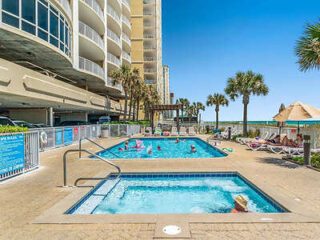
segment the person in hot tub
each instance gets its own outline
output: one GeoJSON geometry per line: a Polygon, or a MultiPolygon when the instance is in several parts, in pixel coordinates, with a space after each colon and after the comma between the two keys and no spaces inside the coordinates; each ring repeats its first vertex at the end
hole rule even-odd
{"type": "Polygon", "coordinates": [[[250,213],[250,211],[248,211],[247,202],[248,202],[242,195],[238,195],[234,200],[234,208],[229,212],[232,213],[250,213]]]}

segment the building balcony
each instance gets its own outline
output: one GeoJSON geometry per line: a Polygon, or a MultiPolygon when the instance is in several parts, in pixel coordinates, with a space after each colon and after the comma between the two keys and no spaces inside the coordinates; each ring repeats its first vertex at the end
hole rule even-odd
{"type": "Polygon", "coordinates": [[[153,16],[156,14],[154,12],[150,11],[144,11],[143,14],[145,16],[153,16]]]}
{"type": "Polygon", "coordinates": [[[108,51],[115,54],[120,55],[122,50],[120,37],[114,32],[112,30],[108,29],[107,32],[108,42],[107,40],[108,47],[108,51]]]}
{"type": "Polygon", "coordinates": [[[145,23],[143,24],[145,28],[155,28],[155,24],[151,23],[145,23]]]}
{"type": "Polygon", "coordinates": [[[122,22],[123,30],[125,30],[125,32],[130,33],[131,31],[131,23],[129,19],[123,15],[122,16],[122,22]]]}
{"type": "Polygon", "coordinates": [[[116,88],[122,92],[123,91],[123,87],[122,87],[121,83],[117,83],[113,84],[113,81],[111,77],[107,77],[107,85],[111,87],[116,88]]]}
{"type": "Polygon", "coordinates": [[[155,34],[144,34],[144,38],[147,39],[155,39],[156,38],[155,34]]]}
{"type": "Polygon", "coordinates": [[[155,0],[143,0],[143,4],[147,5],[148,4],[155,4],[155,0]]]}
{"type": "Polygon", "coordinates": [[[155,57],[144,57],[144,61],[147,62],[153,62],[157,60],[155,57]]]}
{"type": "Polygon", "coordinates": [[[119,58],[118,58],[114,55],[108,52],[107,55],[107,61],[109,65],[110,63],[110,68],[107,69],[110,70],[108,69],[113,70],[114,70],[119,68],[121,64],[121,62],[119,58]]]}
{"type": "Polygon", "coordinates": [[[126,7],[129,12],[131,12],[131,8],[129,2],[126,0],[122,0],[122,4],[126,7]]]}
{"type": "Polygon", "coordinates": [[[97,32],[87,25],[81,22],[79,22],[79,52],[81,56],[97,61],[103,61],[105,57],[104,49],[104,42],[100,35],[97,32]]]}
{"type": "Polygon", "coordinates": [[[110,5],[108,5],[107,8],[107,14],[109,18],[110,19],[107,19],[111,21],[108,21],[108,25],[111,24],[113,25],[116,24],[117,28],[121,29],[121,21],[120,17],[113,7],[110,5]]]}
{"type": "Polygon", "coordinates": [[[100,6],[96,1],[97,0],[83,0],[79,1],[79,19],[92,27],[101,35],[103,35],[105,31],[105,20],[103,12],[100,6]]]}
{"type": "Polygon", "coordinates": [[[123,51],[122,52],[122,59],[125,60],[128,65],[132,64],[131,63],[131,57],[127,52],[123,51]]]}
{"type": "Polygon", "coordinates": [[[131,41],[129,37],[124,33],[122,33],[122,35],[123,45],[122,45],[124,49],[128,51],[129,52],[131,48],[131,41]]]}
{"type": "Polygon", "coordinates": [[[144,51],[147,52],[151,52],[156,51],[156,47],[150,46],[144,46],[144,51]]]}
{"type": "Polygon", "coordinates": [[[153,74],[156,73],[156,69],[152,68],[144,68],[144,73],[147,74],[145,73],[149,74],[153,74]]]}
{"type": "Polygon", "coordinates": [[[72,18],[72,12],[69,1],[67,0],[58,0],[58,1],[62,6],[68,15],[71,20],[72,18]]]}
{"type": "Polygon", "coordinates": [[[83,70],[84,71],[95,75],[100,77],[104,82],[105,80],[105,76],[104,69],[96,63],[90,60],[83,57],[79,57],[79,69],[83,70]]]}

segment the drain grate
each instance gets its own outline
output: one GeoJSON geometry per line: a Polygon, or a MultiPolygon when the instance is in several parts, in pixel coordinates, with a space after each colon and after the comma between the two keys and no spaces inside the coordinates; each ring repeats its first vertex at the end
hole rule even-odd
{"type": "Polygon", "coordinates": [[[163,230],[164,233],[170,235],[176,235],[180,233],[181,233],[181,228],[179,226],[173,225],[168,225],[164,227],[163,230]]]}

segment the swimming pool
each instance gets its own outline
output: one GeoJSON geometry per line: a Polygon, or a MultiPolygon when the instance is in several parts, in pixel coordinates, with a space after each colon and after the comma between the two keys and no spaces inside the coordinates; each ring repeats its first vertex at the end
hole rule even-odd
{"type": "Polygon", "coordinates": [[[175,143],[176,138],[143,138],[139,139],[129,139],[129,151],[124,150],[125,148],[125,141],[108,149],[108,151],[102,151],[97,154],[100,156],[110,159],[120,158],[121,159],[129,159],[136,158],[140,159],[145,158],[151,159],[164,158],[215,158],[228,156],[225,153],[215,148],[204,141],[198,138],[180,138],[180,143],[175,143]],[[136,145],[136,141],[142,141],[142,148],[138,149],[134,148],[136,145]],[[194,145],[197,151],[193,153],[191,151],[191,145],[194,145]],[[149,155],[147,149],[152,147],[152,151],[149,155]],[[159,145],[161,150],[157,150],[159,145]]]}
{"type": "Polygon", "coordinates": [[[107,181],[103,181],[80,201],[67,212],[67,214],[159,214],[182,213],[229,213],[233,206],[234,198],[239,194],[243,195],[248,201],[248,207],[250,212],[257,213],[277,213],[286,212],[286,210],[239,174],[235,172],[230,172],[226,173],[147,173],[141,174],[135,173],[123,174],[120,179],[112,179],[107,181]]]}

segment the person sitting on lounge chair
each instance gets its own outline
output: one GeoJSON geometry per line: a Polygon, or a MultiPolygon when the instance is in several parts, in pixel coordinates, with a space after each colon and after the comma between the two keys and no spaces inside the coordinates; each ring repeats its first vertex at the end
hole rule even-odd
{"type": "Polygon", "coordinates": [[[281,145],[281,140],[280,135],[278,135],[273,139],[261,140],[256,142],[252,142],[255,143],[264,144],[273,145],[278,146],[276,145],[281,145]]]}
{"type": "Polygon", "coordinates": [[[297,134],[296,136],[296,140],[288,139],[286,136],[283,141],[283,142],[285,146],[294,147],[300,147],[302,145],[303,141],[303,139],[302,134],[297,134]]]}

